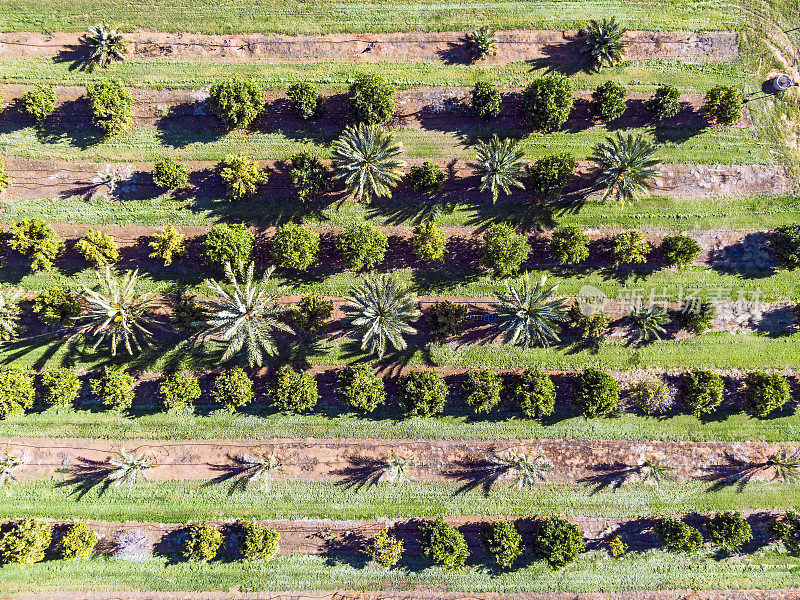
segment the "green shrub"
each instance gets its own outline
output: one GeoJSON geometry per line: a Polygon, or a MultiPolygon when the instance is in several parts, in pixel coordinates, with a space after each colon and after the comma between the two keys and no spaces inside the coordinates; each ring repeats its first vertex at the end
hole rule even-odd
{"type": "Polygon", "coordinates": [[[696,307],[689,306],[681,313],[680,318],[681,326],[686,330],[696,335],[700,335],[709,329],[717,314],[716,306],[713,302],[707,301],[702,301],[696,307]]]}
{"type": "Polygon", "coordinates": [[[546,560],[552,569],[559,569],[577,560],[580,554],[586,550],[586,543],[582,532],[578,527],[566,520],[558,517],[550,517],[543,522],[533,541],[533,553],[541,559],[546,560]]]}
{"type": "Polygon", "coordinates": [[[66,288],[61,287],[57,288],[53,288],[40,292],[35,299],[33,306],[34,311],[42,322],[53,327],[63,327],[71,325],[75,317],[80,316],[81,308],[78,299],[72,291],[66,288]]]}
{"type": "Polygon", "coordinates": [[[703,106],[703,110],[707,115],[718,123],[724,125],[731,125],[737,122],[741,116],[743,109],[743,99],[741,93],[737,90],[728,86],[716,86],[707,92],[703,106]]]}
{"type": "Polygon", "coordinates": [[[280,535],[276,530],[259,525],[256,521],[240,524],[242,529],[243,537],[241,549],[242,558],[247,561],[271,561],[277,555],[279,548],[279,541],[280,535]]]}
{"type": "Polygon", "coordinates": [[[13,366],[0,372],[0,419],[4,419],[10,416],[21,414],[32,407],[35,399],[35,388],[33,378],[19,367],[13,366]]]}
{"type": "Polygon", "coordinates": [[[339,236],[337,240],[337,248],[343,257],[346,268],[356,270],[361,270],[373,268],[384,259],[388,244],[388,238],[380,229],[364,222],[359,222],[347,227],[339,236]]]}
{"type": "Polygon", "coordinates": [[[593,111],[604,121],[611,121],[622,116],[626,108],[626,88],[622,85],[614,81],[608,81],[598,86],[593,92],[592,97],[593,101],[592,106],[593,111]]]}
{"type": "Polygon", "coordinates": [[[134,99],[130,91],[119,82],[114,80],[107,80],[87,85],[87,95],[94,125],[104,131],[106,135],[116,135],[127,129],[132,121],[134,99]]]}
{"type": "Polygon", "coordinates": [[[116,263],[120,258],[119,250],[115,242],[114,238],[98,230],[89,229],[87,233],[79,239],[76,245],[76,249],[96,268],[110,265],[116,263]]]}
{"type": "Polygon", "coordinates": [[[482,533],[482,540],[487,552],[499,566],[506,569],[511,567],[521,555],[523,551],[523,540],[513,523],[506,521],[498,521],[490,524],[487,530],[482,533]]]}
{"type": "Polygon", "coordinates": [[[574,89],[572,83],[566,76],[556,73],[534,79],[523,92],[523,106],[525,115],[529,124],[533,129],[545,132],[551,132],[560,129],[568,118],[574,103],[574,89]]]}
{"type": "Polygon", "coordinates": [[[744,394],[746,411],[755,417],[764,418],[774,411],[779,409],[792,400],[791,390],[785,377],[778,374],[769,374],[762,372],[750,372],[746,377],[744,382],[745,388],[744,394]]]}
{"type": "Polygon", "coordinates": [[[11,179],[9,174],[5,168],[4,163],[0,159],[0,193],[4,192],[4,191],[10,187],[11,183],[11,179]]]}
{"type": "Polygon", "coordinates": [[[152,176],[155,184],[168,190],[172,190],[184,187],[188,184],[189,176],[187,168],[170,157],[162,157],[153,164],[152,176]]]}
{"type": "Polygon", "coordinates": [[[93,553],[98,540],[98,534],[87,526],[87,524],[80,522],[73,522],[66,530],[59,543],[60,554],[63,559],[80,559],[89,558],[93,553]]]}
{"type": "Polygon", "coordinates": [[[189,292],[184,288],[179,288],[169,295],[170,302],[172,306],[172,311],[169,317],[170,322],[177,332],[188,333],[195,333],[203,328],[202,323],[206,318],[207,314],[202,304],[198,301],[197,296],[189,292]]]}
{"type": "Polygon", "coordinates": [[[425,221],[414,229],[414,233],[411,243],[412,249],[417,258],[424,261],[442,261],[446,248],[446,238],[444,233],[441,228],[436,225],[431,221],[425,221]]]}
{"type": "Polygon", "coordinates": [[[62,367],[49,370],[43,373],[41,377],[42,393],[43,402],[49,406],[62,407],[70,407],[78,397],[81,390],[82,385],[75,369],[66,367],[62,367]]]}
{"type": "Polygon", "coordinates": [[[404,545],[402,540],[390,535],[385,529],[378,532],[374,539],[369,543],[366,550],[368,555],[372,561],[385,567],[390,568],[396,565],[402,557],[404,550],[404,545]]]}
{"type": "Polygon", "coordinates": [[[569,152],[541,157],[527,168],[526,188],[536,197],[553,198],[561,195],[565,187],[573,178],[576,165],[575,159],[569,152]]]}
{"type": "Polygon", "coordinates": [[[63,244],[50,225],[39,219],[26,219],[15,224],[11,230],[11,238],[9,245],[14,249],[32,259],[31,266],[31,271],[50,270],[63,244]]]}
{"type": "Polygon", "coordinates": [[[223,405],[228,411],[233,412],[238,408],[252,402],[254,398],[253,383],[246,373],[239,367],[235,367],[217,376],[212,389],[212,396],[215,401],[223,405]]]}
{"type": "Polygon", "coordinates": [[[466,373],[462,383],[463,398],[466,404],[470,406],[478,413],[488,413],[498,405],[501,401],[502,381],[500,377],[491,371],[485,370],[471,370],[466,373]]]}
{"type": "Polygon", "coordinates": [[[581,262],[589,257],[589,238],[577,226],[565,226],[557,229],[553,232],[550,244],[550,250],[555,259],[562,264],[573,264],[581,262]]]}
{"type": "Polygon", "coordinates": [[[483,261],[487,268],[491,269],[495,277],[501,278],[512,276],[518,272],[522,264],[529,256],[532,250],[530,244],[525,236],[514,231],[512,227],[505,223],[496,223],[487,229],[484,235],[483,261]]]}
{"type": "Polygon", "coordinates": [[[234,269],[238,264],[249,264],[252,260],[253,248],[256,236],[242,224],[220,224],[213,227],[206,235],[202,244],[204,260],[211,265],[222,266],[229,262],[234,269]]]}
{"type": "Polygon", "coordinates": [[[38,84],[26,92],[21,98],[21,107],[24,112],[40,123],[54,112],[56,101],[56,95],[52,86],[47,84],[38,84]]]}
{"type": "Polygon", "coordinates": [[[581,413],[585,418],[592,418],[600,416],[605,416],[615,411],[618,405],[620,394],[620,388],[616,380],[607,373],[593,368],[587,368],[579,375],[576,382],[572,403],[581,413]]]}
{"type": "Polygon", "coordinates": [[[784,544],[789,555],[796,556],[800,555],[800,514],[790,510],[783,517],[775,519],[768,527],[769,532],[784,543],[784,544]]]}
{"type": "Polygon", "coordinates": [[[666,236],[662,241],[660,249],[666,264],[670,266],[677,266],[682,268],[687,266],[696,260],[700,253],[701,249],[699,245],[693,238],[684,235],[666,236]]]}
{"type": "Polygon", "coordinates": [[[209,93],[208,103],[212,110],[222,119],[226,126],[230,129],[247,127],[251,122],[255,120],[264,109],[266,102],[264,93],[259,84],[251,80],[231,79],[211,86],[209,93]]]}
{"type": "Polygon", "coordinates": [[[445,180],[445,175],[437,165],[431,161],[426,161],[420,166],[414,166],[410,168],[405,180],[407,184],[410,188],[427,196],[431,197],[440,192],[443,187],[445,180]]]}
{"type": "Polygon", "coordinates": [[[383,379],[377,376],[371,367],[361,364],[347,366],[338,373],[339,392],[345,403],[353,408],[367,413],[372,412],[379,406],[386,402],[386,393],[383,379]]]}
{"type": "Polygon", "coordinates": [[[114,409],[123,410],[130,409],[134,398],[134,377],[129,374],[120,366],[106,366],[98,377],[93,378],[90,382],[91,391],[107,406],[114,409]]]}
{"type": "Polygon", "coordinates": [[[173,225],[165,225],[160,232],[154,234],[148,245],[154,250],[149,256],[152,258],[161,258],[164,262],[164,266],[169,266],[173,261],[173,259],[185,256],[187,250],[184,236],[173,225]]]}
{"type": "Polygon", "coordinates": [[[333,310],[333,300],[317,294],[307,294],[302,297],[294,309],[292,316],[295,326],[295,331],[302,332],[314,336],[323,329],[332,316],[333,310]]]}
{"type": "Polygon", "coordinates": [[[319,260],[320,238],[319,233],[309,227],[295,223],[285,223],[277,228],[272,243],[272,255],[278,265],[283,268],[301,271],[306,271],[319,260]]]}
{"type": "Polygon", "coordinates": [[[511,393],[514,402],[518,404],[525,415],[530,418],[540,419],[553,413],[556,399],[555,386],[549,374],[537,369],[527,369],[513,385],[511,393]]]}
{"type": "Polygon", "coordinates": [[[331,176],[319,157],[309,152],[302,152],[292,156],[289,174],[292,183],[301,202],[305,203],[324,193],[330,186],[331,176]]]}
{"type": "Polygon", "coordinates": [[[790,269],[795,269],[800,267],[800,225],[796,224],[779,227],[770,233],[769,239],[771,247],[777,261],[784,267],[790,269]]]}
{"type": "Polygon", "coordinates": [[[297,371],[291,367],[284,367],[278,372],[276,385],[270,394],[271,402],[276,409],[282,411],[303,412],[313,410],[319,399],[317,382],[312,374],[304,371],[297,371]]]}
{"type": "Polygon", "coordinates": [[[719,546],[730,552],[739,552],[744,544],[753,539],[751,527],[743,517],[740,512],[729,512],[724,512],[718,513],[707,521],[706,528],[712,541],[719,546]]]}
{"type": "Polygon", "coordinates": [[[637,230],[631,230],[614,235],[611,241],[611,250],[614,266],[625,264],[645,263],[652,248],[651,244],[645,238],[644,234],[637,230]]]}
{"type": "Polygon", "coordinates": [[[590,305],[582,305],[580,300],[571,305],[567,313],[567,317],[569,325],[578,330],[583,337],[590,342],[599,343],[609,330],[612,318],[601,311],[590,305]]]}
{"type": "Polygon", "coordinates": [[[289,87],[287,94],[290,101],[291,109],[300,117],[305,120],[316,119],[322,116],[325,111],[325,100],[317,88],[312,84],[302,82],[298,82],[289,87]]]}
{"type": "Polygon", "coordinates": [[[398,381],[399,401],[410,415],[432,416],[443,413],[448,394],[448,387],[441,375],[434,371],[413,371],[400,377],[398,381]]]}
{"type": "Polygon", "coordinates": [[[425,555],[445,569],[452,570],[463,567],[469,555],[468,545],[463,535],[455,528],[446,523],[442,517],[438,517],[433,521],[421,526],[421,533],[420,548],[425,555]]]}
{"type": "Polygon", "coordinates": [[[0,539],[0,564],[5,565],[13,564],[20,565],[29,565],[44,560],[46,551],[52,540],[52,527],[44,521],[33,519],[24,519],[15,523],[3,533],[0,539]]]}
{"type": "Polygon", "coordinates": [[[684,401],[692,414],[698,416],[712,412],[723,402],[724,385],[721,377],[711,372],[697,369],[686,373],[684,381],[684,401]]]}
{"type": "Polygon", "coordinates": [[[486,81],[479,81],[475,85],[471,93],[471,106],[476,115],[483,120],[490,120],[498,116],[501,112],[503,100],[501,94],[494,85],[486,81]]]}
{"type": "Polygon", "coordinates": [[[653,528],[655,532],[667,550],[675,552],[692,552],[697,550],[701,547],[703,542],[701,533],[695,528],[687,525],[678,519],[671,517],[666,517],[657,521],[653,528]]]}
{"type": "Polygon", "coordinates": [[[254,160],[247,156],[241,155],[228,154],[220,163],[220,175],[226,185],[227,197],[235,201],[253,197],[256,193],[259,186],[267,183],[267,175],[254,160]]]}
{"type": "Polygon", "coordinates": [[[624,555],[628,549],[628,546],[620,535],[616,535],[609,543],[609,550],[611,554],[614,558],[618,558],[624,555]]]}
{"type": "Polygon", "coordinates": [[[674,395],[670,387],[660,380],[652,378],[644,380],[634,383],[628,388],[631,404],[647,415],[666,413],[674,404],[674,395]]]}
{"type": "Polygon", "coordinates": [[[459,334],[463,332],[468,310],[466,305],[454,303],[448,300],[438,301],[426,311],[426,316],[430,324],[431,334],[435,339],[443,339],[447,337],[459,334]]]}
{"type": "Polygon", "coordinates": [[[346,98],[350,113],[354,121],[370,124],[379,124],[387,122],[394,115],[394,89],[385,78],[377,75],[359,75],[351,85],[346,98]]]}
{"type": "Polygon", "coordinates": [[[660,85],[653,95],[645,103],[645,109],[656,119],[661,120],[676,116],[680,109],[680,93],[678,89],[672,86],[666,85],[660,85]]]}
{"type": "Polygon", "coordinates": [[[213,559],[216,555],[223,542],[223,538],[222,533],[212,526],[204,523],[194,524],[187,527],[185,543],[183,553],[185,558],[194,562],[207,562],[213,559]]]}
{"type": "Polygon", "coordinates": [[[164,409],[169,410],[189,405],[193,405],[201,396],[201,389],[197,379],[190,375],[183,372],[177,372],[166,376],[159,386],[159,392],[161,396],[164,409]]]}

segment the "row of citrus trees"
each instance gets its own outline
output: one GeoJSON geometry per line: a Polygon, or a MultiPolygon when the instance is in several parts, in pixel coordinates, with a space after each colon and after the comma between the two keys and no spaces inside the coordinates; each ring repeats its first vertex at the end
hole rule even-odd
{"type": "MultiPolygon", "coordinates": [[[[488,370],[471,370],[461,377],[458,386],[462,401],[477,414],[491,413],[508,401],[529,418],[542,419],[554,413],[557,387],[548,373],[534,368],[505,378],[488,370]]],[[[397,379],[397,401],[406,414],[429,417],[443,414],[453,390],[439,373],[429,370],[408,372],[397,379]]],[[[590,367],[576,376],[571,396],[572,407],[585,418],[608,417],[619,409],[622,390],[620,384],[608,373],[590,367]]],[[[338,399],[353,411],[368,414],[388,404],[385,381],[366,365],[352,365],[337,371],[338,399]]],[[[266,396],[270,406],[278,411],[304,413],[314,410],[320,399],[317,381],[311,373],[286,367],[279,371],[266,396]]],[[[765,418],[793,404],[791,389],[786,378],[778,374],[751,372],[743,380],[744,409],[754,417],[765,418]]],[[[722,404],[725,392],[723,379],[713,372],[697,370],[685,373],[681,386],[683,403],[689,413],[700,416],[714,412],[722,404]]],[[[133,406],[135,378],[121,367],[108,366],[88,381],[91,395],[110,409],[128,410],[133,406]]],[[[241,409],[257,400],[252,379],[243,369],[236,367],[217,374],[210,389],[210,399],[231,412],[241,409]]],[[[31,408],[37,398],[35,378],[16,367],[0,371],[0,417],[5,418],[31,408]]],[[[44,372],[40,377],[39,398],[44,406],[69,407],[76,405],[85,385],[74,369],[63,367],[44,372]]],[[[653,378],[631,384],[627,390],[631,405],[646,414],[666,414],[676,408],[675,391],[661,380],[653,378]]],[[[166,376],[157,387],[164,410],[171,410],[194,405],[203,395],[199,380],[190,373],[176,372],[166,376]]]]}
{"type": "MultiPolygon", "coordinates": [[[[65,525],[60,537],[54,544],[53,527],[45,522],[33,518],[7,524],[0,535],[0,564],[28,565],[44,560],[48,549],[53,545],[59,557],[67,560],[86,559],[94,554],[99,535],[81,521],[65,525]]],[[[583,532],[568,520],[558,517],[550,517],[541,521],[529,542],[530,552],[534,558],[545,561],[552,569],[560,569],[576,561],[587,548],[583,532]]],[[[467,540],[459,530],[439,517],[420,525],[419,546],[422,554],[434,564],[449,570],[463,569],[471,555],[467,540]]],[[[526,543],[516,525],[508,520],[485,524],[481,536],[483,547],[496,569],[509,570],[521,564],[526,548],[526,543]]],[[[271,561],[279,551],[279,532],[254,522],[239,522],[228,528],[230,537],[235,536],[238,543],[227,545],[229,552],[233,547],[243,561],[271,561]]],[[[712,543],[729,553],[738,553],[753,538],[751,526],[738,512],[722,512],[704,519],[704,526],[712,543]]],[[[206,563],[220,556],[223,548],[224,534],[216,526],[206,523],[193,523],[183,529],[182,555],[189,561],[206,563]]],[[[695,552],[704,544],[702,531],[674,517],[656,519],[653,529],[666,550],[674,552],[695,552]]],[[[405,556],[405,542],[387,530],[382,530],[361,549],[375,563],[388,568],[395,567],[405,556]]],[[[800,554],[800,515],[791,511],[769,523],[768,531],[785,545],[790,554],[800,554]]],[[[627,553],[628,545],[622,536],[618,535],[611,539],[608,548],[615,558],[627,553]]],[[[127,540],[121,535],[117,540],[117,552],[124,555],[127,540]]]]}

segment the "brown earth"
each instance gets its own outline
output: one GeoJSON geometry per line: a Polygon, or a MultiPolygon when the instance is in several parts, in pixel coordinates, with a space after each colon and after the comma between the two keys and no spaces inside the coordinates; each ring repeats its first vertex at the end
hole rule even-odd
{"type": "MultiPolygon", "coordinates": [[[[124,35],[129,42],[128,53],[132,60],[166,59],[224,61],[257,60],[272,61],[310,61],[377,62],[391,60],[417,60],[464,64],[472,61],[465,43],[466,32],[413,32],[368,34],[288,35],[266,34],[212,35],[188,33],[174,34],[146,31],[138,31],[124,35]]],[[[696,63],[725,62],[738,57],[738,37],[736,32],[688,32],[628,31],[622,39],[627,43],[626,60],[678,60],[696,63]]],[[[522,61],[544,66],[575,67],[581,65],[576,31],[528,30],[508,30],[496,32],[497,54],[479,61],[482,66],[522,61]]],[[[0,58],[31,57],[53,58],[59,61],[80,63],[85,60],[86,52],[79,33],[9,33],[0,33],[0,58]]]]}
{"type": "Polygon", "coordinates": [[[418,481],[446,481],[479,487],[495,478],[501,483],[513,483],[513,472],[498,472],[496,457],[508,457],[508,451],[527,452],[539,457],[552,468],[546,475],[549,482],[565,484],[586,483],[600,486],[642,479],[637,469],[647,458],[662,461],[672,468],[671,474],[679,480],[705,479],[715,481],[737,476],[746,471],[756,480],[770,481],[775,475],[774,469],[764,465],[768,458],[783,450],[792,449],[791,445],[753,441],[745,442],[697,442],[555,439],[489,441],[483,440],[414,440],[323,438],[296,439],[292,438],[170,441],[142,440],[111,441],[95,439],[54,439],[17,437],[0,439],[0,446],[6,447],[23,462],[14,473],[22,480],[36,480],[59,471],[75,469],[76,474],[90,468],[101,468],[123,448],[136,454],[144,453],[155,468],[147,472],[147,478],[158,481],[180,479],[211,479],[235,472],[237,457],[275,453],[282,465],[275,477],[282,479],[309,481],[341,481],[355,485],[381,480],[383,463],[391,451],[412,461],[408,477],[418,481]]]}
{"type": "MultiPolygon", "coordinates": [[[[297,554],[350,555],[363,553],[367,542],[384,528],[404,541],[405,551],[411,554],[419,554],[420,527],[426,520],[388,519],[339,521],[323,519],[308,519],[261,521],[263,525],[274,529],[280,533],[279,553],[285,556],[297,554]]],[[[155,554],[172,555],[182,552],[186,533],[186,525],[140,522],[116,522],[88,521],[88,525],[99,534],[97,551],[102,554],[119,554],[120,534],[135,532],[148,541],[140,544],[155,554]]],[[[583,531],[589,551],[607,549],[608,542],[617,535],[622,536],[632,551],[643,551],[662,546],[652,529],[656,518],[619,519],[596,517],[572,517],[568,519],[583,531]]],[[[463,534],[473,555],[480,557],[487,556],[480,538],[488,523],[503,520],[512,520],[526,541],[531,540],[543,518],[535,516],[517,519],[506,519],[499,517],[465,516],[445,518],[463,534]]],[[[771,539],[765,528],[776,513],[746,511],[741,514],[751,525],[756,543],[764,545],[771,539]]],[[[221,556],[235,556],[240,546],[241,532],[234,521],[210,523],[220,528],[225,536],[225,541],[220,551],[221,556]]],[[[701,528],[706,519],[703,515],[690,515],[683,518],[688,524],[701,528]]],[[[54,527],[56,541],[69,521],[48,520],[54,527]]],[[[124,553],[125,558],[134,558],[124,553]]]]}

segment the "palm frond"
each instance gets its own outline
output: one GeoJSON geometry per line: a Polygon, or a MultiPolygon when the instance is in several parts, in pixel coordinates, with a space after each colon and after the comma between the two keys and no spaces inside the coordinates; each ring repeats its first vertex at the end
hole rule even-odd
{"type": "Polygon", "coordinates": [[[527,272],[522,279],[521,286],[515,287],[506,283],[506,293],[495,296],[498,302],[495,307],[497,325],[504,335],[506,342],[528,348],[538,346],[546,347],[552,342],[557,342],[561,340],[556,330],[556,322],[565,321],[566,307],[564,300],[553,297],[558,289],[557,285],[547,286],[547,279],[544,275],[539,282],[531,286],[527,272]]]}
{"type": "Polygon", "coordinates": [[[0,341],[8,341],[16,337],[20,314],[19,300],[20,294],[13,290],[0,290],[0,341]]]}
{"type": "Polygon", "coordinates": [[[404,161],[397,158],[403,151],[403,145],[381,126],[361,123],[355,126],[348,126],[338,139],[334,141],[331,147],[332,164],[335,171],[335,178],[343,180],[346,187],[358,200],[369,201],[375,197],[390,197],[392,189],[402,177],[400,169],[406,165],[404,161]]]}
{"type": "Polygon", "coordinates": [[[663,461],[647,457],[638,467],[638,472],[642,481],[654,484],[658,489],[663,482],[674,481],[674,477],[671,474],[674,468],[669,466],[663,461]]]}
{"type": "Polygon", "coordinates": [[[393,485],[405,483],[409,479],[408,475],[407,468],[413,461],[414,455],[404,458],[400,457],[393,449],[386,459],[383,468],[382,478],[383,478],[393,485]]]}
{"type": "Polygon", "coordinates": [[[493,202],[496,202],[501,191],[505,194],[510,194],[512,187],[523,188],[524,169],[523,152],[516,141],[510,138],[501,139],[495,133],[488,142],[479,141],[476,147],[477,154],[472,166],[481,179],[480,191],[491,191],[493,202]]]}
{"type": "Polygon", "coordinates": [[[652,156],[658,147],[640,135],[629,134],[625,136],[619,132],[614,136],[609,136],[602,142],[596,145],[589,159],[597,164],[597,172],[594,184],[596,189],[604,190],[602,200],[604,201],[613,195],[623,206],[651,188],[649,179],[659,176],[659,171],[654,167],[660,162],[652,156]]]}
{"type": "Polygon", "coordinates": [[[146,482],[147,478],[144,472],[152,468],[151,464],[144,454],[136,455],[122,448],[117,457],[109,460],[108,463],[114,469],[109,471],[106,477],[108,481],[114,482],[114,487],[118,488],[123,485],[127,485],[129,493],[140,478],[146,482]]]}
{"type": "Polygon", "coordinates": [[[89,54],[88,61],[90,68],[96,66],[104,68],[110,66],[113,62],[125,60],[125,49],[127,44],[118,30],[105,24],[97,24],[91,28],[83,39],[89,48],[89,54]]]}
{"type": "Polygon", "coordinates": [[[789,483],[800,483],[800,451],[797,450],[793,451],[783,450],[773,455],[768,459],[767,464],[773,468],[775,472],[773,479],[789,483]]]}
{"type": "Polygon", "coordinates": [[[479,60],[487,56],[493,55],[497,54],[497,43],[495,37],[495,31],[486,26],[484,26],[468,34],[466,38],[468,47],[472,55],[473,60],[479,60]]]}
{"type": "Polygon", "coordinates": [[[527,487],[532,487],[539,481],[545,481],[546,477],[546,473],[553,468],[540,457],[524,452],[517,452],[514,450],[510,450],[504,455],[495,457],[496,462],[506,471],[513,474],[516,478],[516,484],[518,489],[523,489],[527,487]]]}
{"type": "Polygon", "coordinates": [[[612,66],[621,60],[625,47],[622,37],[626,30],[622,28],[613,16],[599,20],[591,20],[586,28],[580,32],[581,51],[586,55],[587,61],[592,68],[597,69],[603,66],[612,66]]]}
{"type": "Polygon", "coordinates": [[[14,470],[22,464],[18,457],[10,453],[11,452],[7,446],[2,457],[0,457],[0,489],[3,489],[18,481],[14,474],[14,470]]]}
{"type": "Polygon", "coordinates": [[[666,333],[665,325],[669,323],[670,319],[665,309],[659,306],[653,305],[648,308],[641,306],[633,308],[628,315],[628,321],[632,329],[637,335],[637,341],[644,342],[654,340],[660,340],[662,334],[666,333]]]}

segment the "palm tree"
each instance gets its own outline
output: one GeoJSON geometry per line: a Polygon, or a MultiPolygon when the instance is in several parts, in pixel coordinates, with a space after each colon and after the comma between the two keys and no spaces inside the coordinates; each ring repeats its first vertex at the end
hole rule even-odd
{"type": "Polygon", "coordinates": [[[5,341],[13,339],[16,335],[20,312],[19,303],[18,305],[19,294],[13,290],[0,290],[0,340],[5,341]]]}
{"type": "Polygon", "coordinates": [[[495,457],[496,462],[501,467],[503,471],[514,473],[517,480],[517,486],[520,490],[526,487],[533,487],[537,481],[545,481],[545,475],[552,467],[544,462],[541,457],[532,455],[528,453],[509,450],[506,456],[499,456],[495,457]]]}
{"type": "Polygon", "coordinates": [[[653,305],[646,309],[642,306],[634,308],[629,312],[628,319],[630,326],[637,334],[637,341],[642,342],[654,340],[661,340],[660,335],[666,332],[665,326],[670,320],[665,309],[655,305],[653,305]]]}
{"type": "Polygon", "coordinates": [[[606,199],[613,194],[622,205],[634,199],[641,193],[648,191],[652,187],[647,179],[658,176],[659,170],[652,168],[660,162],[652,157],[657,147],[640,134],[623,136],[619,131],[615,137],[608,136],[605,141],[596,145],[590,158],[598,167],[594,186],[598,189],[604,189],[602,200],[606,199]]]}
{"type": "Polygon", "coordinates": [[[471,53],[473,60],[479,60],[487,56],[497,54],[497,45],[495,37],[495,32],[488,27],[484,26],[468,34],[467,35],[467,45],[471,53]]]}
{"type": "Polygon", "coordinates": [[[581,51],[586,55],[588,64],[597,71],[603,66],[612,66],[620,61],[624,52],[625,46],[621,39],[626,30],[620,27],[615,18],[611,17],[600,20],[591,20],[588,26],[580,32],[581,51]]]}
{"type": "Polygon", "coordinates": [[[414,456],[402,458],[393,450],[384,462],[383,470],[383,474],[388,482],[394,485],[405,483],[408,479],[407,466],[412,463],[414,456]]]}
{"type": "Polygon", "coordinates": [[[83,286],[83,299],[89,311],[80,318],[85,322],[78,329],[79,333],[96,337],[95,350],[105,339],[109,342],[112,355],[116,355],[118,345],[123,345],[129,355],[133,355],[133,350],[141,351],[141,342],[148,346],[152,333],[144,325],[146,314],[153,302],[150,294],[137,294],[136,289],[138,270],[128,271],[120,279],[114,278],[108,265],[104,270],[98,270],[97,275],[101,289],[101,293],[83,286]]]}
{"type": "Polygon", "coordinates": [[[240,264],[239,269],[244,275],[244,279],[240,284],[229,263],[225,263],[225,274],[232,289],[232,294],[227,291],[215,280],[211,280],[207,283],[218,296],[205,302],[203,308],[208,316],[200,325],[205,329],[203,335],[207,338],[215,336],[229,344],[222,358],[223,363],[244,349],[250,366],[261,366],[265,353],[272,356],[277,353],[274,336],[275,331],[293,332],[292,328],[278,319],[278,315],[287,310],[276,302],[283,290],[268,291],[269,280],[274,268],[267,269],[259,281],[254,281],[254,266],[251,262],[246,269],[240,264]]]}
{"type": "Polygon", "coordinates": [[[509,195],[511,186],[524,189],[523,178],[524,163],[520,160],[524,154],[519,148],[517,142],[510,138],[500,139],[496,134],[487,142],[479,141],[476,147],[477,151],[476,160],[472,165],[476,174],[481,177],[480,191],[490,190],[493,202],[497,201],[500,191],[509,195]]]}
{"type": "Polygon", "coordinates": [[[396,141],[392,135],[378,125],[370,125],[361,123],[355,126],[348,126],[332,145],[332,162],[335,172],[335,178],[344,180],[347,190],[355,195],[357,199],[367,201],[375,197],[391,197],[391,190],[403,176],[399,169],[407,164],[397,158],[403,151],[402,143],[396,141]]]}
{"type": "Polygon", "coordinates": [[[420,314],[416,307],[418,301],[409,288],[401,284],[395,276],[390,274],[369,275],[360,283],[353,286],[347,299],[349,304],[344,309],[348,323],[362,333],[361,342],[361,350],[382,357],[386,349],[387,342],[396,350],[404,350],[407,346],[403,334],[414,334],[417,330],[407,323],[420,314]]]}
{"type": "Polygon", "coordinates": [[[88,59],[90,69],[95,66],[99,66],[103,68],[108,67],[111,63],[125,60],[125,49],[127,45],[120,32],[106,24],[98,24],[91,28],[84,38],[85,42],[89,48],[90,52],[88,59]]]}
{"type": "Polygon", "coordinates": [[[782,451],[773,455],[768,459],[767,464],[775,469],[775,475],[773,479],[791,483],[800,483],[800,452],[796,451],[790,452],[786,450],[782,451]]]}
{"type": "Polygon", "coordinates": [[[272,474],[275,470],[280,469],[281,463],[276,454],[276,450],[268,455],[262,454],[257,456],[253,456],[245,454],[237,458],[237,463],[243,470],[242,478],[244,482],[241,487],[246,487],[247,483],[261,481],[263,491],[268,492],[271,486],[272,474]]]}
{"type": "Polygon", "coordinates": [[[671,474],[673,467],[668,466],[665,462],[657,459],[652,459],[648,457],[639,465],[637,470],[640,475],[643,482],[652,482],[658,489],[664,481],[674,481],[674,478],[671,474]]]}
{"type": "Polygon", "coordinates": [[[140,477],[146,481],[147,479],[145,472],[153,467],[144,454],[136,455],[121,448],[118,457],[108,461],[111,466],[116,468],[108,472],[106,480],[116,482],[113,487],[118,488],[127,483],[129,493],[140,477]]]}
{"type": "Polygon", "coordinates": [[[4,488],[17,480],[13,473],[16,468],[21,465],[20,460],[14,455],[12,455],[7,447],[2,457],[0,457],[0,489],[4,488]]]}
{"type": "Polygon", "coordinates": [[[559,337],[555,330],[555,322],[565,320],[566,308],[564,300],[553,298],[558,286],[546,286],[546,276],[542,276],[539,282],[531,286],[527,272],[522,279],[521,287],[513,287],[506,283],[506,293],[495,295],[499,304],[495,305],[498,326],[505,334],[506,342],[529,348],[537,345],[546,347],[553,341],[560,341],[559,337]]]}

